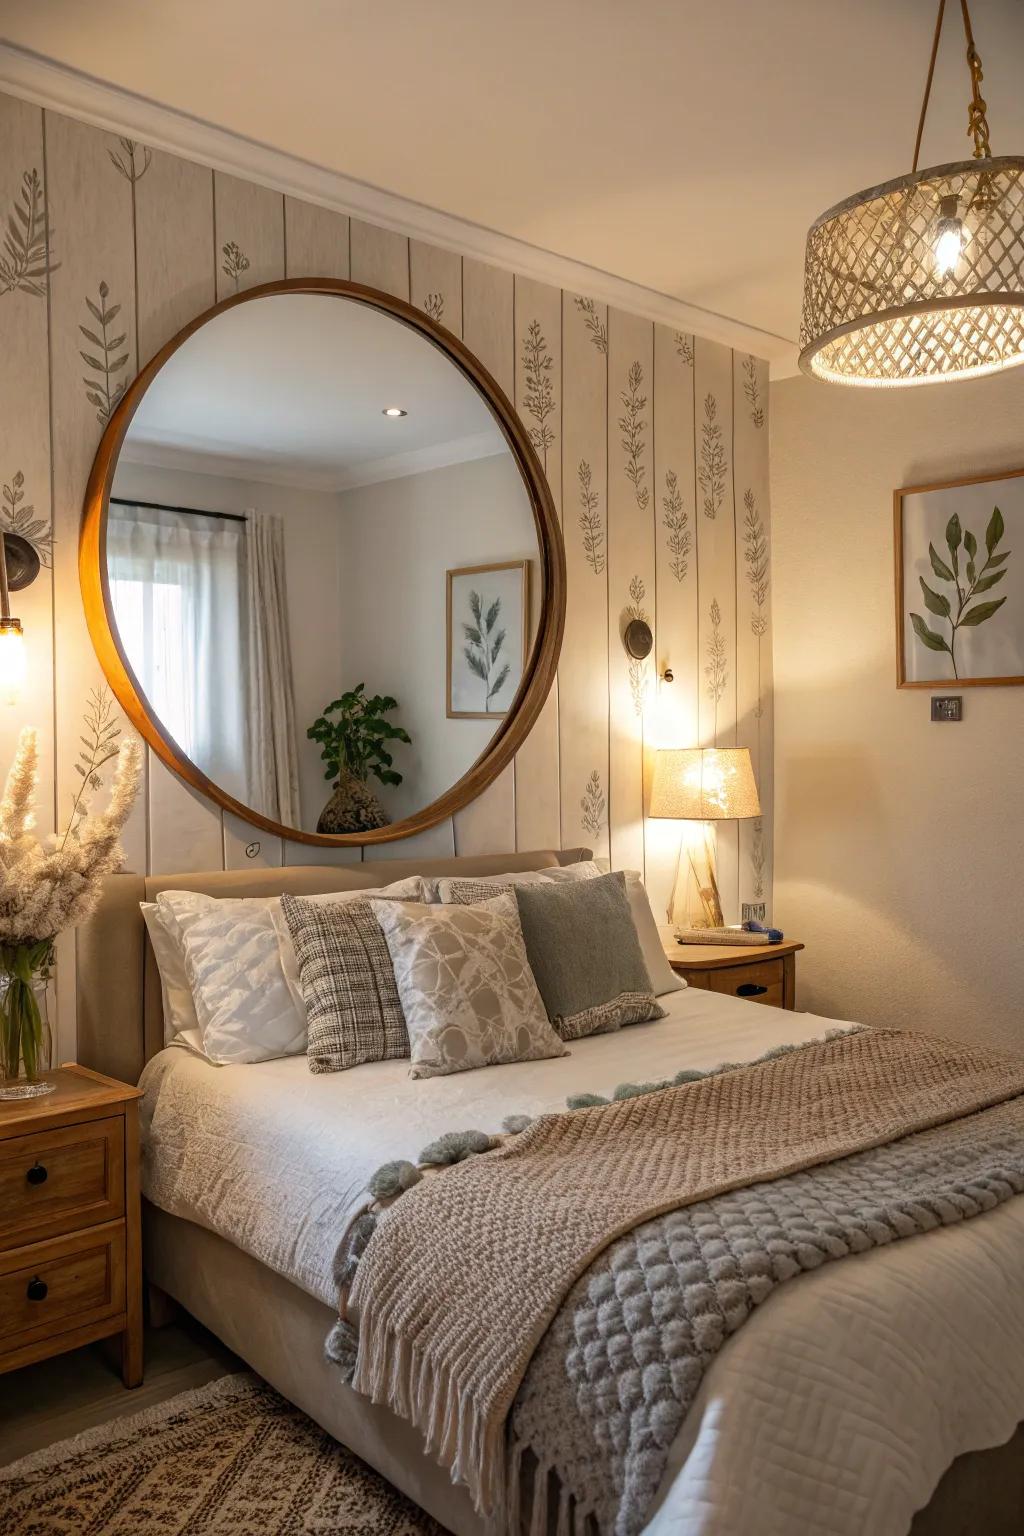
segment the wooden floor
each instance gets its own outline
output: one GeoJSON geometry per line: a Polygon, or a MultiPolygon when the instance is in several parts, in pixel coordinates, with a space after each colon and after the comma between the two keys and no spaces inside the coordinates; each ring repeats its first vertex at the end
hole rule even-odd
{"type": "Polygon", "coordinates": [[[142,1386],[129,1391],[122,1386],[117,1365],[103,1344],[92,1345],[0,1376],[0,1467],[34,1451],[101,1424],[136,1413],[244,1366],[215,1338],[183,1312],[173,1324],[158,1330],[147,1328],[145,1344],[145,1377],[142,1386]]]}

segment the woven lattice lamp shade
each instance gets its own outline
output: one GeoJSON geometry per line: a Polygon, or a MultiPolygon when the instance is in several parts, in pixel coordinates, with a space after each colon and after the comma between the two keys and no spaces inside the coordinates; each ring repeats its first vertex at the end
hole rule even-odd
{"type": "Polygon", "coordinates": [[[894,180],[851,197],[822,215],[808,231],[799,365],[807,373],[826,380],[862,386],[891,387],[973,377],[1024,362],[1024,157],[991,157],[940,166],[894,180]],[[955,231],[954,259],[944,267],[940,236],[950,223],[955,231]]]}
{"type": "Polygon", "coordinates": [[[656,753],[649,811],[650,817],[702,821],[752,818],[761,815],[759,800],[749,752],[747,748],[731,749],[662,749],[656,753]]]}

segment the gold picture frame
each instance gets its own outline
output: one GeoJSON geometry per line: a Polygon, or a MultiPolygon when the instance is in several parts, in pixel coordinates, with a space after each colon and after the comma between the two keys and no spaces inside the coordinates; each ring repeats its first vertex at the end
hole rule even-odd
{"type": "Polygon", "coordinates": [[[447,569],[446,574],[446,714],[448,719],[501,719],[506,715],[527,663],[529,648],[530,589],[530,561],[526,559],[447,569]],[[514,605],[508,605],[510,581],[500,579],[497,573],[518,573],[518,591],[514,605]],[[482,689],[484,708],[464,708],[482,689]],[[517,624],[521,634],[508,637],[511,623],[517,624]],[[507,701],[499,708],[487,708],[487,704],[507,701]],[[463,604],[459,588],[466,586],[466,598],[463,604]],[[456,673],[460,652],[462,659],[460,674],[456,673]],[[462,632],[457,641],[454,632],[460,625],[462,632]]]}
{"type": "Polygon", "coordinates": [[[1024,529],[1024,467],[899,488],[894,491],[894,530],[897,687],[903,689],[959,689],[964,687],[1024,685],[1024,553],[1018,541],[1024,529]],[[1015,539],[1020,556],[1013,560],[1015,539]]]}

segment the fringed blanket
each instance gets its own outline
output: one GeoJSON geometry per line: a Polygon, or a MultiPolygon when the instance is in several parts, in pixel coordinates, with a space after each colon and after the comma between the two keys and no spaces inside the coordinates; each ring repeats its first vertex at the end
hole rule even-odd
{"type": "Polygon", "coordinates": [[[605,1532],[639,1530],[679,1422],[715,1349],[777,1282],[831,1258],[974,1213],[1024,1188],[1024,1168],[1002,1136],[1017,1107],[975,1146],[963,1125],[904,1164],[862,1154],[1024,1094],[1024,1060],[899,1032],[871,1030],[812,1044],[780,1057],[599,1107],[541,1118],[515,1139],[410,1189],[380,1221],[356,1269],[348,1315],[359,1324],[352,1385],[415,1422],[433,1453],[468,1485],[479,1508],[516,1528],[519,1456],[531,1445],[542,1468],[533,1485],[542,1504],[550,1470],[557,1471],[564,1506],[593,1514],[605,1532]],[[506,1477],[506,1420],[532,1356],[556,1313],[558,1317],[521,1397],[512,1426],[512,1477],[506,1477]],[[968,1172],[935,1172],[961,1145],[968,1172]],[[602,1258],[563,1308],[567,1295],[601,1254],[602,1258]],[[846,1159],[823,1184],[827,1165],[846,1159]]]}

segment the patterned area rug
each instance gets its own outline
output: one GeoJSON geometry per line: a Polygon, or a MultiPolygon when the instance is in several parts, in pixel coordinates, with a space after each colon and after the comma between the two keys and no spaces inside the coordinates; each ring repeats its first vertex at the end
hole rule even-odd
{"type": "Polygon", "coordinates": [[[0,1536],[239,1536],[442,1536],[444,1529],[255,1376],[243,1373],[221,1378],[196,1391],[184,1393],[138,1415],[97,1428],[36,1453],[0,1471],[0,1536]]]}

